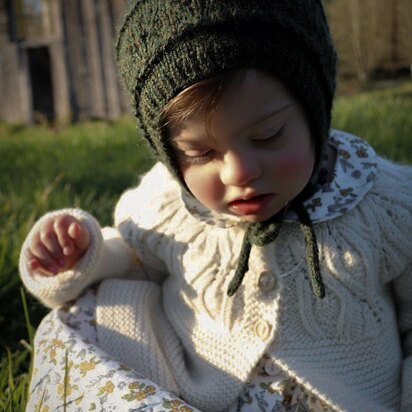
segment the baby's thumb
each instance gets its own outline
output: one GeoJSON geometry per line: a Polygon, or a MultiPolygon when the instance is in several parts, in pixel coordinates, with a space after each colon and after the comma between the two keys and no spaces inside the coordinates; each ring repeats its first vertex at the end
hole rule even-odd
{"type": "Polygon", "coordinates": [[[69,235],[72,239],[77,249],[82,250],[84,250],[88,248],[90,241],[90,235],[88,229],[83,225],[80,223],[74,222],[69,226],[68,231],[69,235]]]}

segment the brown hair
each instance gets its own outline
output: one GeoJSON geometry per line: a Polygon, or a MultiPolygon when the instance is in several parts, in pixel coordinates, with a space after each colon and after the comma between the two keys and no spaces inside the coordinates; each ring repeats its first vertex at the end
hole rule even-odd
{"type": "MultiPolygon", "coordinates": [[[[241,84],[246,74],[247,69],[238,69],[223,73],[223,74],[200,81],[183,90],[166,105],[160,115],[162,127],[166,129],[168,137],[172,138],[174,134],[183,122],[189,118],[201,114],[206,114],[206,129],[209,136],[211,136],[210,127],[212,119],[221,98],[230,86],[241,84]]],[[[270,75],[262,71],[264,75],[270,75]]]]}

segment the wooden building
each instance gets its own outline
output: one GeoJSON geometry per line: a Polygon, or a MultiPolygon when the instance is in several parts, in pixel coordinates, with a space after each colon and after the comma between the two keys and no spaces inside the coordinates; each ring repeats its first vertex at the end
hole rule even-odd
{"type": "Polygon", "coordinates": [[[60,121],[66,121],[96,118],[114,119],[129,111],[128,103],[122,92],[117,75],[113,55],[113,42],[116,26],[123,10],[126,0],[0,0],[0,121],[31,123],[39,119],[45,118],[60,121]]]}

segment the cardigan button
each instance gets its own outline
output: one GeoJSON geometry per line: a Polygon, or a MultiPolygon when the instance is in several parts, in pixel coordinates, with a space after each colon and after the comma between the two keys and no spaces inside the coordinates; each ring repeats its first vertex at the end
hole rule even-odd
{"type": "Polygon", "coordinates": [[[255,323],[254,328],[254,334],[263,341],[266,341],[270,336],[270,334],[272,327],[268,322],[262,319],[260,319],[255,323]]]}
{"type": "Polygon", "coordinates": [[[276,279],[273,273],[272,273],[268,271],[263,271],[260,275],[258,282],[258,286],[261,291],[266,292],[272,291],[276,286],[276,279]]]}
{"type": "Polygon", "coordinates": [[[264,371],[270,376],[275,376],[279,374],[282,370],[272,359],[267,359],[264,364],[264,371]]]}

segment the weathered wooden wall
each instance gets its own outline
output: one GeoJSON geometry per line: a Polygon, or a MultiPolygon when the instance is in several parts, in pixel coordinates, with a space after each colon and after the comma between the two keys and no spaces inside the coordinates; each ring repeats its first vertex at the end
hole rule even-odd
{"type": "Polygon", "coordinates": [[[9,42],[8,33],[8,16],[4,1],[0,9],[0,102],[0,120],[7,120],[12,122],[25,121],[29,120],[29,113],[30,109],[27,103],[30,98],[27,74],[21,67],[25,65],[25,56],[18,48],[15,44],[9,42]]]}
{"type": "Polygon", "coordinates": [[[15,122],[30,122],[34,119],[30,64],[28,57],[29,50],[38,47],[47,47],[50,57],[54,110],[56,120],[75,120],[93,118],[115,119],[129,111],[128,103],[121,89],[117,74],[113,56],[113,41],[115,34],[115,28],[120,17],[126,0],[48,0],[53,29],[53,34],[44,38],[11,39],[8,30],[7,13],[4,7],[0,7],[0,91],[2,98],[0,102],[0,120],[15,122]]]}
{"type": "Polygon", "coordinates": [[[128,105],[121,90],[113,57],[113,42],[117,20],[121,14],[125,1],[113,0],[67,0],[62,2],[62,19],[65,31],[65,44],[67,67],[69,79],[72,112],[75,119],[94,118],[101,118],[116,119],[123,113],[128,112],[128,105]]]}

